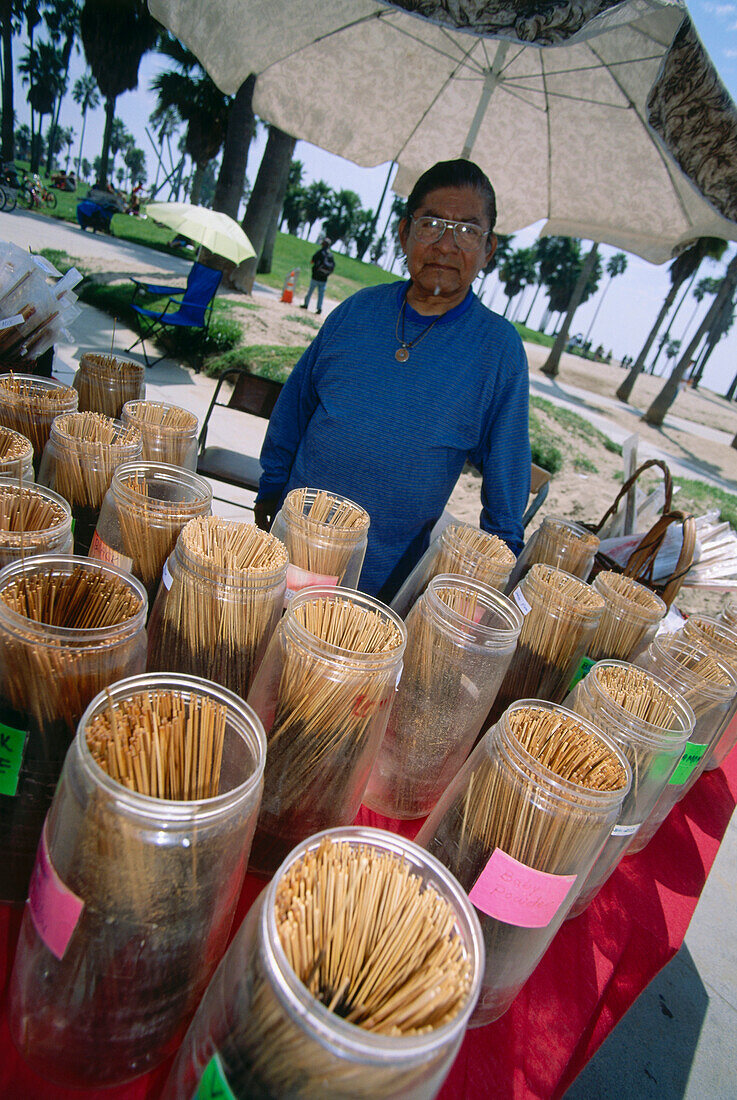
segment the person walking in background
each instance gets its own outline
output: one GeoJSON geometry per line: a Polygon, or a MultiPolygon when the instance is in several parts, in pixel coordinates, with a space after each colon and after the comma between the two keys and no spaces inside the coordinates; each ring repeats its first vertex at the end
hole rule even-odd
{"type": "Polygon", "coordinates": [[[317,290],[317,305],[316,314],[321,315],[327,280],[335,267],[335,261],[330,250],[331,240],[326,237],[321,240],[321,248],[311,257],[312,269],[312,276],[305,300],[300,308],[307,310],[313,290],[317,290]]]}

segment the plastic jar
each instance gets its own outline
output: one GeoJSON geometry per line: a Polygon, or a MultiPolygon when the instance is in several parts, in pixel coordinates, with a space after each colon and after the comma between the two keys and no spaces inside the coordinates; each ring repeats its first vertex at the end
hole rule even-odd
{"type": "Polygon", "coordinates": [[[686,742],[693,732],[695,717],[691,706],[666,684],[650,674],[623,661],[606,660],[597,663],[566,700],[566,706],[591,722],[619,747],[630,763],[633,779],[616,824],[589,873],[569,913],[574,918],[587,907],[613,872],[671,777],[682,755],[686,742]],[[639,690],[659,702],[663,715],[663,723],[653,723],[637,716],[635,696],[639,690]],[[619,704],[610,687],[629,693],[628,704],[619,704]]]}
{"type": "Polygon", "coordinates": [[[394,612],[374,598],[345,588],[315,587],[294,596],[274,634],[247,699],[264,722],[268,747],[263,799],[251,856],[251,870],[271,876],[293,846],[321,829],[351,824],[359,809],[385,729],[401,671],[406,639],[405,625],[394,612]],[[330,641],[332,621],[345,617],[351,624],[366,623],[381,633],[385,648],[377,652],[343,647],[330,641]]]}
{"type": "Polygon", "coordinates": [[[164,1092],[166,1100],[205,1095],[206,1082],[219,1083],[222,1093],[213,1090],[208,1094],[265,1100],[316,1100],[327,1097],[338,1100],[430,1100],[437,1095],[460,1046],[476,998],[483,969],[483,946],[478,920],[469,900],[445,867],[414,844],[398,836],[369,828],[333,829],[304,841],[287,857],[242,924],[213,979],[177,1057],[164,1092]],[[455,929],[466,952],[470,974],[467,998],[454,1019],[421,1034],[390,1036],[360,1028],[329,1009],[308,991],[290,964],[278,933],[277,914],[280,884],[306,852],[315,852],[327,836],[336,843],[370,847],[379,853],[391,853],[404,862],[408,869],[450,906],[455,914],[455,929]]]}
{"type": "Polygon", "coordinates": [[[730,597],[722,611],[721,616],[721,620],[729,629],[737,630],[737,601],[730,597]]]}
{"type": "Polygon", "coordinates": [[[549,565],[578,577],[585,581],[590,574],[600,543],[599,538],[581,525],[557,516],[544,517],[540,526],[532,535],[523,548],[509,579],[507,591],[511,591],[526,574],[533,564],[539,563],[549,565]]]}
{"type": "Polygon", "coordinates": [[[289,557],[286,599],[305,587],[336,585],[346,588],[353,588],[357,586],[365,556],[370,518],[365,510],[347,498],[317,490],[300,488],[289,491],[274,521],[270,532],[285,544],[289,557]]]}
{"type": "Polygon", "coordinates": [[[11,478],[24,484],[33,482],[35,477],[33,465],[34,452],[32,443],[26,436],[7,427],[0,426],[0,478],[11,478]]]}
{"type": "Polygon", "coordinates": [[[170,669],[212,679],[245,698],[282,612],[286,582],[287,558],[286,549],[276,538],[250,525],[210,517],[191,521],[180,532],[173,552],[167,560],[149,624],[148,670],[166,671],[170,669]],[[242,566],[231,541],[249,537],[258,540],[263,552],[263,563],[242,566]]]}
{"type": "Polygon", "coordinates": [[[44,451],[38,475],[38,481],[59,493],[70,503],[74,520],[74,546],[76,554],[88,554],[104,497],[110,485],[114,471],[120,465],[140,458],[142,447],[140,434],[135,428],[125,427],[121,421],[111,419],[100,414],[85,412],[58,417],[52,425],[49,439],[44,451]]]}
{"type": "Polygon", "coordinates": [[[166,463],[197,471],[198,421],[196,416],[184,408],[161,401],[128,401],[122,412],[123,424],[136,426],[141,433],[143,441],[143,460],[166,463]]]}
{"type": "Polygon", "coordinates": [[[124,463],[114,471],[110,487],[105,495],[88,556],[111,562],[133,572],[144,584],[151,602],[155,599],[165,562],[173,550],[180,532],[187,522],[197,516],[208,516],[211,510],[212,490],[204,478],[175,466],[144,461],[124,463]]]}
{"type": "MultiPolygon", "coordinates": [[[[733,671],[737,670],[737,630],[729,626],[723,617],[722,622],[706,616],[693,615],[688,617],[679,633],[694,644],[699,645],[713,653],[726,663],[733,671]]],[[[737,743],[737,696],[734,697],[722,721],[720,730],[716,736],[711,748],[706,755],[704,770],[712,770],[721,765],[737,743]]]]}
{"type": "MultiPolygon", "coordinates": [[[[95,695],[116,680],[145,670],[147,598],[139,581],[117,568],[84,558],[44,556],[15,561],[0,571],[0,718],[11,746],[11,768],[4,774],[0,804],[0,829],[5,840],[5,856],[0,865],[0,901],[21,905],[25,899],[41,830],[65,757],[83,711],[95,695]],[[55,583],[63,595],[79,580],[92,582],[107,603],[107,619],[117,619],[111,596],[122,606],[121,617],[108,625],[90,627],[78,624],[90,621],[90,602],[80,607],[75,626],[53,625],[45,603],[40,622],[13,608],[19,590],[55,583]]],[[[52,618],[58,621],[58,607],[52,618]]]]}
{"type": "Polygon", "coordinates": [[[243,701],[218,685],[192,677],[164,674],[136,676],[117,683],[94,699],[82,717],[45,825],[17,950],[11,992],[13,1038],[19,1050],[37,1072],[65,1086],[102,1087],[125,1082],[154,1067],[175,1050],[224,951],[242,885],[262,784],[266,742],[260,721],[243,701]],[[226,708],[220,790],[216,796],[191,802],[156,798],[127,789],[104,771],[93,758],[85,738],[88,722],[120,701],[144,693],[170,693],[211,699],[226,708]]]}
{"type": "Polygon", "coordinates": [[[496,536],[480,530],[467,523],[449,523],[435,538],[401,587],[391,604],[394,610],[404,618],[425,590],[431,578],[439,574],[456,574],[475,579],[494,589],[504,589],[516,560],[514,555],[504,542],[496,536]]]}
{"type": "Polygon", "coordinates": [[[111,354],[85,353],[81,356],[72,384],[79,394],[78,411],[91,411],[100,413],[114,419],[120,418],[124,404],[131,400],[144,398],[146,390],[144,366],[111,354]]]}
{"type": "Polygon", "coordinates": [[[496,699],[491,721],[496,720],[507,706],[518,699],[536,697],[559,703],[565,698],[580,664],[587,653],[604,610],[604,600],[592,587],[569,574],[548,565],[535,564],[512,593],[512,598],[522,611],[524,620],[516,651],[496,699]]]}
{"type": "Polygon", "coordinates": [[[20,557],[42,554],[71,554],[73,542],[71,508],[64,499],[49,489],[33,484],[22,486],[15,481],[0,477],[0,568],[20,557]]]}
{"type": "Polygon", "coordinates": [[[652,640],[667,609],[662,599],[639,582],[613,571],[601,571],[594,579],[592,586],[605,600],[604,611],[587,654],[591,660],[596,661],[609,658],[623,660],[629,660],[652,640]]]}
{"type": "Polygon", "coordinates": [[[693,709],[696,721],[679,763],[651,813],[634,838],[628,849],[628,854],[639,851],[648,843],[672,808],[691,788],[703,772],[710,749],[719,735],[737,689],[737,678],[729,666],[683,636],[676,634],[657,636],[634,663],[652,674],[678,692],[693,709]]]}
{"type": "Polygon", "coordinates": [[[406,619],[407,639],[402,676],[364,799],[365,805],[391,818],[415,818],[427,815],[464,762],[481,729],[514,652],[524,619],[518,607],[502,594],[477,581],[446,574],[434,576],[406,619]]]}
{"type": "Polygon", "coordinates": [[[9,373],[0,375],[0,424],[24,435],[32,444],[34,455],[33,460],[34,470],[37,476],[44,449],[49,438],[53,420],[59,415],[74,412],[78,406],[78,395],[75,389],[46,378],[22,374],[9,373]]]}
{"type": "Polygon", "coordinates": [[[631,782],[631,768],[625,756],[609,737],[579,715],[548,702],[522,700],[512,705],[479,743],[418,834],[417,841],[446,865],[467,891],[480,916],[486,951],[486,967],[479,1001],[470,1026],[485,1024],[503,1015],[536,966],[565,917],[619,815],[631,782]],[[598,789],[559,775],[526,748],[515,732],[518,721],[526,721],[530,712],[553,715],[566,731],[573,730],[608,761],[614,789],[598,789]]]}

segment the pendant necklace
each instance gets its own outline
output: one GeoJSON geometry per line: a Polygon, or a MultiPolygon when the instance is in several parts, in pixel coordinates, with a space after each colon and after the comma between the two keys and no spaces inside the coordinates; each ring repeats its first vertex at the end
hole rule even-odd
{"type": "Polygon", "coordinates": [[[406,304],[406,296],[405,294],[395,327],[395,335],[397,340],[401,345],[395,352],[395,358],[398,362],[403,363],[409,360],[410,350],[418,344],[429,332],[440,318],[441,315],[437,315],[433,319],[419,334],[415,339],[410,342],[405,342],[404,337],[404,320],[406,304]],[[401,322],[401,336],[400,333],[400,320],[401,322]]]}

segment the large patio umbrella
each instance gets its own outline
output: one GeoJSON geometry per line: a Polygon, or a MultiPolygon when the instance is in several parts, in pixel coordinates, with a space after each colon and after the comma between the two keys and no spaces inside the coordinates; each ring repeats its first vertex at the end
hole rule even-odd
{"type": "Polygon", "coordinates": [[[148,203],[145,209],[148,216],[153,220],[176,231],[185,237],[206,248],[212,253],[230,260],[236,264],[255,255],[253,246],[241,227],[227,214],[192,204],[172,202],[148,203]]]}
{"type": "Polygon", "coordinates": [[[737,113],[697,35],[681,0],[539,0],[521,4],[498,0],[149,0],[150,10],[194,52],[223,91],[234,93],[251,71],[258,74],[253,106],[258,115],[294,135],[365,166],[398,161],[395,189],[405,195],[418,175],[435,160],[464,155],[475,159],[492,179],[498,195],[499,229],[508,233],[545,218],[546,232],[589,237],[663,263],[680,246],[701,235],[737,239],[737,113]]]}

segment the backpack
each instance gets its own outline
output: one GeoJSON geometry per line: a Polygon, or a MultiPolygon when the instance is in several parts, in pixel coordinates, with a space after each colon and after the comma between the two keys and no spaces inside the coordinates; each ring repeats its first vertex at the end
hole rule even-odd
{"type": "Polygon", "coordinates": [[[316,263],[315,268],[317,274],[327,277],[333,272],[335,265],[334,259],[330,253],[322,253],[316,263]]]}

